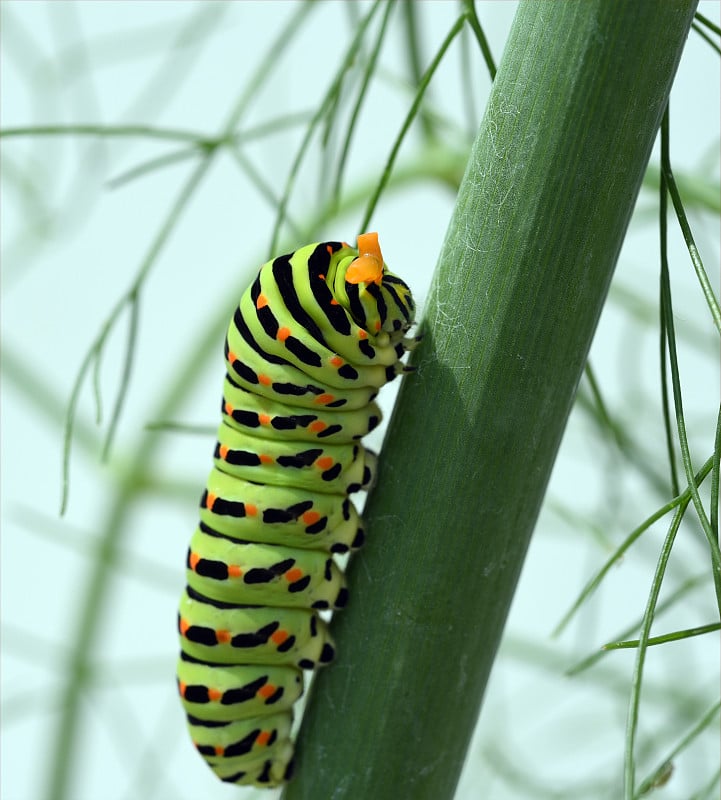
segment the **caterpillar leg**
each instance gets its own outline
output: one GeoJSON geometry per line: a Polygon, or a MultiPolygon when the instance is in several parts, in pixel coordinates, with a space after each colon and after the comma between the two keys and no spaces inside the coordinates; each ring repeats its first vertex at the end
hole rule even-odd
{"type": "Polygon", "coordinates": [[[414,336],[405,337],[402,341],[404,352],[412,352],[418,345],[422,341],[424,334],[420,333],[414,336]]]}

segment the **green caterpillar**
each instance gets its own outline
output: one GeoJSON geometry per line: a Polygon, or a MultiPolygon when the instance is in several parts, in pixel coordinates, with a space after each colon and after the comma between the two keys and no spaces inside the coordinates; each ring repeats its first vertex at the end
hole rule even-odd
{"type": "Polygon", "coordinates": [[[348,495],[371,485],[376,458],[359,441],[381,421],[374,399],[380,387],[408,369],[400,360],[416,341],[406,335],[414,320],[415,306],[408,285],[386,269],[375,232],[358,236],[358,250],[339,242],[315,243],[265,263],[242,297],[229,326],[225,347],[227,372],[213,468],[200,504],[200,523],[191,540],[187,558],[187,586],[181,599],[178,620],[181,647],[177,680],[193,743],[219,778],[225,782],[273,787],[290,779],[293,770],[292,707],[303,691],[303,670],[311,670],[334,659],[334,644],[318,610],[342,608],[348,600],[344,576],[332,556],[361,546],[364,536],[360,519],[348,495]]]}

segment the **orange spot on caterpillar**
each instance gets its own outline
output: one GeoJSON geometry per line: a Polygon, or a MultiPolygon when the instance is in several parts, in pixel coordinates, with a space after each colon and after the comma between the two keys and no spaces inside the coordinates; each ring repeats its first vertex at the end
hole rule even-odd
{"type": "Polygon", "coordinates": [[[215,746],[214,751],[215,751],[215,755],[221,757],[224,755],[224,748],[221,746],[215,746]]]}
{"type": "Polygon", "coordinates": [[[375,330],[378,331],[381,329],[381,324],[380,320],[377,320],[374,324],[375,330]]]}
{"type": "Polygon", "coordinates": [[[187,688],[187,684],[183,682],[179,681],[178,682],[178,687],[179,693],[181,697],[184,697],[187,688]]]}
{"type": "Polygon", "coordinates": [[[179,623],[179,631],[184,637],[190,625],[189,621],[183,618],[180,618],[179,623]]]}
{"type": "Polygon", "coordinates": [[[368,337],[368,332],[363,329],[359,329],[358,332],[358,338],[361,339],[367,339],[368,337]]]}
{"type": "Polygon", "coordinates": [[[257,299],[256,304],[256,309],[262,309],[268,305],[268,301],[264,294],[260,294],[257,299]]]}
{"type": "Polygon", "coordinates": [[[229,577],[234,578],[239,578],[243,576],[243,571],[241,567],[237,565],[228,565],[228,573],[229,577]]]}
{"type": "Polygon", "coordinates": [[[217,496],[209,492],[208,491],[205,504],[207,509],[212,510],[213,506],[217,500],[217,496]]]}
{"type": "Polygon", "coordinates": [[[271,639],[275,644],[279,646],[283,644],[287,639],[289,635],[287,631],[280,629],[271,635],[271,639]]]}
{"type": "Polygon", "coordinates": [[[324,393],[316,397],[314,401],[315,404],[326,405],[334,401],[335,399],[334,395],[324,393]]]}
{"type": "Polygon", "coordinates": [[[235,362],[236,360],[236,356],[233,351],[229,351],[228,354],[228,360],[231,364],[235,362]]]}
{"type": "Polygon", "coordinates": [[[264,374],[259,374],[258,379],[261,384],[266,386],[270,386],[272,383],[272,379],[268,376],[264,374]]]}
{"type": "Polygon", "coordinates": [[[224,405],[224,410],[227,416],[232,416],[234,409],[229,402],[226,401],[224,405]]]}
{"type": "Polygon", "coordinates": [[[301,518],[305,524],[310,525],[316,523],[320,518],[320,514],[316,511],[311,510],[304,513],[301,518]]]}
{"type": "Polygon", "coordinates": [[[315,433],[319,433],[327,428],[327,424],[319,420],[312,422],[308,427],[309,431],[315,433]]]}
{"type": "Polygon", "coordinates": [[[340,357],[336,355],[329,359],[329,363],[333,366],[335,367],[339,367],[343,365],[344,364],[344,360],[340,357]]]}
{"type": "Polygon", "coordinates": [[[286,341],[287,338],[291,336],[291,332],[289,328],[285,327],[280,327],[277,333],[277,339],[282,342],[286,341]]]}
{"type": "Polygon", "coordinates": [[[285,579],[290,583],[294,582],[298,580],[303,577],[303,571],[299,568],[292,568],[284,574],[285,579]]]}
{"type": "Polygon", "coordinates": [[[326,279],[326,278],[325,274],[319,274],[319,279],[325,281],[326,279]]]}
{"type": "Polygon", "coordinates": [[[258,418],[261,425],[266,425],[266,426],[270,424],[272,418],[270,415],[266,414],[258,414],[258,418]]]}
{"type": "Polygon", "coordinates": [[[258,507],[254,504],[245,503],[244,505],[246,516],[257,516],[258,512],[258,507]]]}
{"type": "Polygon", "coordinates": [[[231,635],[229,631],[225,629],[215,631],[218,644],[225,644],[229,643],[231,639],[231,635]]]}
{"type": "Polygon", "coordinates": [[[272,464],[274,463],[274,459],[270,456],[266,454],[259,454],[259,459],[262,464],[272,464]]]}
{"type": "Polygon", "coordinates": [[[276,691],[276,687],[272,684],[266,684],[257,691],[257,695],[264,699],[268,699],[274,695],[276,691]]]}
{"type": "Polygon", "coordinates": [[[228,454],[229,450],[229,449],[227,445],[220,445],[219,448],[219,454],[221,458],[221,459],[225,460],[228,454]]]}
{"type": "Polygon", "coordinates": [[[333,248],[329,245],[327,245],[326,248],[328,254],[332,256],[333,252],[333,248]]]}
{"type": "Polygon", "coordinates": [[[269,741],[271,736],[270,732],[266,731],[261,731],[258,735],[256,739],[256,745],[263,747],[267,745],[269,741]]]}
{"type": "Polygon", "coordinates": [[[331,306],[332,305],[336,305],[335,306],[339,305],[338,301],[334,298],[330,301],[331,306]]]}
{"type": "Polygon", "coordinates": [[[208,695],[210,700],[216,702],[222,698],[223,693],[219,689],[208,688],[208,695]]]}
{"type": "Polygon", "coordinates": [[[333,458],[329,456],[325,456],[317,459],[316,463],[318,467],[324,470],[329,469],[334,463],[333,458]]]}
{"type": "Polygon", "coordinates": [[[191,551],[189,559],[189,565],[191,570],[195,571],[200,558],[199,554],[191,551]]]}

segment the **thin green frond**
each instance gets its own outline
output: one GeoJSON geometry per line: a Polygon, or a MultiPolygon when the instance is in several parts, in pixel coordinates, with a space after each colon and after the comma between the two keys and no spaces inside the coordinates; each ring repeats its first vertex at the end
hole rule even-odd
{"type": "Polygon", "coordinates": [[[26,126],[4,128],[0,129],[0,137],[7,139],[18,137],[69,136],[78,137],[84,136],[103,139],[115,137],[123,137],[157,139],[173,141],[198,142],[203,140],[203,134],[194,131],[175,129],[167,129],[146,125],[122,125],[70,124],[66,125],[26,126]]]}
{"type": "Polygon", "coordinates": [[[660,765],[645,779],[638,786],[634,799],[640,798],[646,795],[653,789],[658,788],[665,783],[664,777],[670,774],[668,765],[672,765],[675,758],[681,753],[703,732],[714,722],[721,708],[721,701],[717,701],[684,736],[680,738],[677,744],[665,757],[660,765]]]}
{"type": "MultiPolygon", "coordinates": [[[[564,629],[580,608],[601,583],[609,571],[623,556],[634,543],[656,522],[675,509],[683,515],[692,498],[692,489],[688,486],[684,491],[645,519],[642,523],[629,534],[603,566],[587,584],[569,610],[554,629],[553,635],[558,636],[564,629]]],[[[713,457],[709,457],[702,467],[694,477],[694,486],[698,487],[711,471],[713,463],[713,457]]]]}
{"type": "Polygon", "coordinates": [[[424,94],[436,70],[454,39],[462,30],[465,18],[460,16],[448,33],[435,56],[420,81],[414,100],[394,141],[384,168],[375,190],[371,196],[360,226],[361,231],[367,230],[379,199],[391,176],[397,155],[408,131],[420,108],[424,94]]]}
{"type": "Polygon", "coordinates": [[[474,0],[461,0],[466,10],[467,19],[477,41],[481,54],[482,54],[491,79],[495,79],[496,73],[496,65],[491,52],[490,47],[477,15],[474,0]]]}
{"type": "Polygon", "coordinates": [[[389,23],[394,7],[394,3],[387,3],[385,12],[381,20],[380,27],[374,45],[366,62],[356,100],[351,111],[336,168],[336,173],[333,182],[332,196],[335,203],[339,203],[343,177],[353,137],[358,126],[357,121],[367,96],[371,81],[376,71],[379,55],[389,29],[389,23]]]}
{"type": "Polygon", "coordinates": [[[672,200],[679,224],[683,233],[692,263],[696,272],[697,278],[710,311],[716,329],[721,335],[721,308],[712,288],[710,281],[704,267],[690,227],[688,221],[680,194],[671,170],[670,163],[665,161],[662,167],[667,188],[672,200]]]}
{"type": "Polygon", "coordinates": [[[319,104],[317,110],[309,124],[288,171],[288,176],[283,191],[269,245],[269,252],[277,252],[281,228],[285,220],[286,212],[289,201],[300,172],[300,168],[311,142],[316,129],[322,121],[329,118],[335,105],[338,101],[344,77],[353,63],[356,52],[373,18],[382,5],[381,0],[376,0],[367,14],[359,23],[354,36],[346,50],[335,76],[328,90],[319,104]]]}
{"type": "MultiPolygon", "coordinates": [[[[677,631],[652,637],[647,640],[646,646],[652,646],[685,639],[721,630],[721,623],[712,623],[705,625],[677,631]]],[[[609,651],[623,649],[635,649],[639,647],[640,639],[611,642],[602,646],[604,650],[609,651]]]]}
{"type": "MultiPolygon", "coordinates": [[[[703,573],[687,579],[663,601],[656,607],[656,616],[657,620],[665,611],[674,607],[695,590],[705,585],[708,579],[707,573],[703,573]]],[[[581,673],[593,666],[607,655],[607,650],[602,648],[578,662],[566,670],[567,676],[573,676],[581,673]]],[[[641,623],[641,618],[632,621],[618,636],[617,639],[624,639],[640,629],[641,623]]]]}

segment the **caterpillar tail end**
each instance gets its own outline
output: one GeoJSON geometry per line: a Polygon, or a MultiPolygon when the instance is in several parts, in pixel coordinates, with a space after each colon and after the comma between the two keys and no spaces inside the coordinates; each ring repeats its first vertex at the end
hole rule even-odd
{"type": "Polygon", "coordinates": [[[271,789],[281,787],[292,779],[294,772],[294,744],[290,741],[285,741],[271,760],[267,759],[254,765],[249,765],[240,770],[235,769],[232,765],[210,765],[219,779],[225,783],[243,786],[252,786],[271,789]]]}

